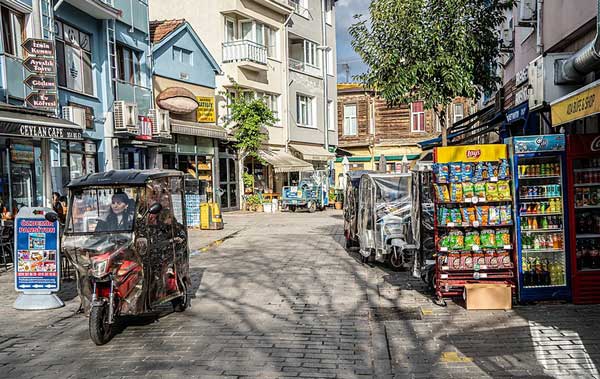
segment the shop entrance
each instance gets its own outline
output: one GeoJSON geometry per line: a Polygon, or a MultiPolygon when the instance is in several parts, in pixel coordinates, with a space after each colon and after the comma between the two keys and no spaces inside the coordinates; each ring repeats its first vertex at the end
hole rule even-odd
{"type": "Polygon", "coordinates": [[[39,206],[43,205],[44,192],[43,177],[41,154],[41,147],[38,142],[33,143],[29,141],[19,141],[13,140],[8,143],[5,139],[3,145],[8,147],[3,148],[0,157],[2,170],[1,177],[0,194],[2,205],[12,212],[26,206],[39,206]]]}
{"type": "Polygon", "coordinates": [[[239,209],[239,201],[236,162],[235,158],[230,149],[223,146],[221,146],[219,156],[219,167],[220,189],[220,194],[221,206],[223,210],[234,210],[239,209]]]}

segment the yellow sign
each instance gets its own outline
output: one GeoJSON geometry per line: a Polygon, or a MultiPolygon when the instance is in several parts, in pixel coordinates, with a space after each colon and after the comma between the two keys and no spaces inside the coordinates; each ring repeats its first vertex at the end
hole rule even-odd
{"type": "Polygon", "coordinates": [[[596,86],[559,102],[551,106],[552,125],[554,126],[564,124],[570,122],[589,116],[600,113],[600,86],[596,86]]]}
{"type": "Polygon", "coordinates": [[[204,123],[216,123],[215,108],[215,97],[207,97],[197,96],[196,98],[198,103],[197,114],[197,122],[204,123]]]}
{"type": "Polygon", "coordinates": [[[436,148],[436,158],[438,163],[463,162],[479,162],[494,161],[507,158],[507,147],[503,144],[490,144],[488,145],[467,145],[463,146],[441,147],[436,148]]]}

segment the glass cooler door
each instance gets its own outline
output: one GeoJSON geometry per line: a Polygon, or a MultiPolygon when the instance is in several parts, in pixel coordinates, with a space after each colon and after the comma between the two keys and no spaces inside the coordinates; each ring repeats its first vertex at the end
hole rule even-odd
{"type": "Polygon", "coordinates": [[[600,159],[577,159],[573,161],[574,172],[573,173],[574,182],[575,206],[576,260],[576,270],[583,271],[600,270],[600,159]]]}

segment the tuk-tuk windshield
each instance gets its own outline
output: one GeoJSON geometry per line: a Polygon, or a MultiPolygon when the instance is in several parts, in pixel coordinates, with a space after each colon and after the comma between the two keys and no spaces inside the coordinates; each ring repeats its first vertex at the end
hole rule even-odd
{"type": "Polygon", "coordinates": [[[134,222],[136,205],[141,189],[140,187],[131,187],[127,188],[95,188],[77,189],[72,191],[71,200],[71,207],[66,233],[124,232],[128,232],[132,231],[134,222]]]}

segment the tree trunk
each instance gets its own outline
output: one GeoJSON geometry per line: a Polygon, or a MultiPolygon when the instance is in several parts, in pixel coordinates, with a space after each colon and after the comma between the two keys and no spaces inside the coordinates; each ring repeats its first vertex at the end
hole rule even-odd
{"type": "Polygon", "coordinates": [[[441,127],[442,147],[446,147],[448,143],[447,138],[446,114],[445,107],[442,107],[441,112],[440,110],[439,115],[441,127]]]}
{"type": "Polygon", "coordinates": [[[244,200],[245,192],[244,184],[243,180],[244,166],[245,159],[247,158],[247,153],[243,151],[239,151],[238,154],[238,162],[237,160],[238,166],[237,174],[238,184],[238,194],[239,198],[240,210],[245,210],[245,198],[244,200]]]}

